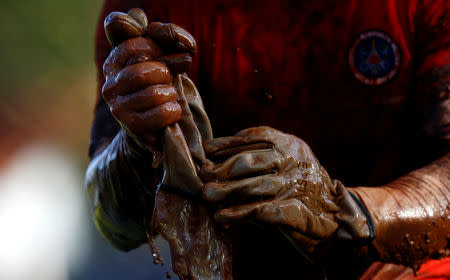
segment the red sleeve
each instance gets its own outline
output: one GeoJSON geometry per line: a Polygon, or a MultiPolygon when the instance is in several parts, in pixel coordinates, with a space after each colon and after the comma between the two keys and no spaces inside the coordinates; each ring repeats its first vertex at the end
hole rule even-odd
{"type": "Polygon", "coordinates": [[[423,126],[425,136],[436,138],[441,140],[447,150],[450,137],[450,102],[449,98],[450,86],[450,1],[446,0],[423,0],[418,8],[416,28],[416,40],[417,44],[416,55],[417,71],[416,76],[417,82],[418,104],[424,109],[422,119],[424,121],[423,126]]]}
{"type": "Polygon", "coordinates": [[[417,273],[417,279],[420,280],[441,280],[450,279],[450,257],[448,257],[441,260],[431,260],[422,265],[420,269],[417,273]]]}

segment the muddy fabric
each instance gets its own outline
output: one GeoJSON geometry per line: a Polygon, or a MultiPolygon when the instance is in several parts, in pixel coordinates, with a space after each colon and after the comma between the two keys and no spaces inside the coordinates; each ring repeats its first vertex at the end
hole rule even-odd
{"type": "Polygon", "coordinates": [[[211,211],[198,200],[193,200],[174,193],[167,192],[163,186],[168,185],[179,189],[194,196],[200,196],[203,183],[199,177],[197,172],[202,164],[206,163],[206,158],[203,149],[202,141],[212,139],[212,131],[199,94],[191,80],[184,75],[178,75],[175,82],[179,95],[179,102],[183,110],[182,118],[177,124],[167,127],[164,132],[163,156],[164,176],[160,187],[156,194],[155,206],[151,223],[151,234],[160,233],[169,242],[172,259],[172,267],[175,273],[182,279],[232,279],[232,269],[231,248],[226,242],[219,226],[215,223],[211,211]]]}
{"type": "Polygon", "coordinates": [[[295,247],[307,256],[313,255],[318,244],[331,239],[342,239],[353,240],[370,239],[374,233],[370,232],[366,216],[352,198],[341,182],[332,180],[316,158],[307,144],[299,138],[268,127],[257,127],[244,130],[231,137],[218,138],[205,142],[205,149],[209,157],[216,160],[203,165],[200,173],[205,183],[203,197],[210,202],[229,202],[233,205],[216,212],[215,219],[221,223],[228,224],[248,218],[264,224],[275,225],[289,238],[295,247]]]}

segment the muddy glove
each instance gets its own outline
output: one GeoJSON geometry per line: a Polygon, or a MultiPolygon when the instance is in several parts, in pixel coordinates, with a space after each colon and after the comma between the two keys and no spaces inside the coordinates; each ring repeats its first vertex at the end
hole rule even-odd
{"type": "Polygon", "coordinates": [[[216,212],[215,220],[226,225],[247,218],[260,223],[278,226],[298,250],[308,257],[315,253],[315,248],[325,241],[336,239],[354,240],[369,239],[373,237],[374,233],[366,212],[339,181],[332,180],[313,154],[307,144],[295,136],[286,134],[268,127],[257,127],[244,130],[234,136],[218,138],[205,143],[205,150],[209,158],[213,161],[202,166],[201,177],[206,182],[203,188],[203,197],[208,201],[229,206],[216,212]]]}

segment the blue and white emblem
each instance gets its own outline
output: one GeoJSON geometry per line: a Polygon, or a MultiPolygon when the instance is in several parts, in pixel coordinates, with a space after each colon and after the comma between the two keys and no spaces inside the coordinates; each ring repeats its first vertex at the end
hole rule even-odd
{"type": "Polygon", "coordinates": [[[364,84],[371,85],[380,85],[385,83],[392,79],[397,73],[400,67],[400,53],[397,45],[390,36],[383,32],[372,30],[360,34],[351,47],[349,53],[349,65],[355,77],[364,84]]]}

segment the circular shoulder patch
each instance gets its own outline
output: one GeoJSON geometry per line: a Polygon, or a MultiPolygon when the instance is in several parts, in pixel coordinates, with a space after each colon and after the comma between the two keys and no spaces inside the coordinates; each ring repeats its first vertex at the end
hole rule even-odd
{"type": "Polygon", "coordinates": [[[400,67],[400,53],[397,45],[390,36],[383,32],[373,30],[361,33],[351,46],[349,53],[349,63],[351,70],[356,78],[363,83],[369,85],[380,85],[385,83],[392,79],[397,73],[400,67]]]}

